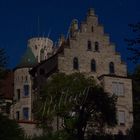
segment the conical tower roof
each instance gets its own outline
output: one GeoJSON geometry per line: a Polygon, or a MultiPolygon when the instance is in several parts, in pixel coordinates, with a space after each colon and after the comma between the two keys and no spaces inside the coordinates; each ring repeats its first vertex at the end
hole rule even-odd
{"type": "Polygon", "coordinates": [[[32,67],[36,65],[37,64],[37,60],[34,55],[30,47],[27,47],[27,49],[25,53],[22,57],[20,62],[17,66],[17,68],[28,67],[32,67]]]}

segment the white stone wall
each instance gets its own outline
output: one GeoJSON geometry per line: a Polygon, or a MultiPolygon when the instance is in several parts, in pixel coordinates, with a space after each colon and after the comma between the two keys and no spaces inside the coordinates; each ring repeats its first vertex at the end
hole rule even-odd
{"type": "Polygon", "coordinates": [[[39,38],[35,37],[37,38],[32,38],[28,40],[28,47],[30,47],[31,48],[33,53],[37,59],[39,63],[41,60],[41,59],[44,60],[48,58],[49,56],[49,54],[51,54],[53,50],[53,41],[48,38],[42,37],[37,37],[39,38]],[[45,50],[44,51],[44,55],[42,57],[44,58],[42,59],[40,55],[41,49],[45,50]]]}
{"type": "MultiPolygon", "coordinates": [[[[104,76],[102,80],[102,83],[105,91],[109,93],[113,93],[113,84],[114,82],[119,83],[123,83],[124,87],[124,95],[122,96],[116,96],[118,97],[117,102],[117,116],[119,111],[124,111],[125,113],[125,124],[124,126],[120,125],[117,126],[114,130],[115,134],[116,133],[120,130],[124,133],[126,133],[127,129],[130,129],[132,127],[133,123],[133,112],[132,114],[133,110],[132,97],[132,83],[131,79],[115,77],[104,76]]],[[[118,120],[118,115],[117,118],[118,120]]]]}
{"type": "Polygon", "coordinates": [[[21,123],[19,123],[19,124],[24,131],[27,137],[33,137],[42,135],[42,129],[36,127],[36,124],[31,122],[32,123],[23,122],[21,123]]]}

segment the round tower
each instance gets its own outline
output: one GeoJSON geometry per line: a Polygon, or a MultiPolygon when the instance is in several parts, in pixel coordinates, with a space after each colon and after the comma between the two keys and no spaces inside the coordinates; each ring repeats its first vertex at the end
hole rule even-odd
{"type": "Polygon", "coordinates": [[[51,39],[43,37],[34,37],[36,38],[32,38],[28,40],[28,48],[29,46],[32,50],[32,51],[36,58],[38,62],[42,61],[46,59],[51,56],[51,55],[53,51],[53,41],[51,39]]]}

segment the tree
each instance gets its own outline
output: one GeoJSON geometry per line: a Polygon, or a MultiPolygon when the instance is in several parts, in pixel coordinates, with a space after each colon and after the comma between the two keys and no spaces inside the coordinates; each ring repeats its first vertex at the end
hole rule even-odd
{"type": "Polygon", "coordinates": [[[80,140],[84,140],[85,132],[89,134],[90,130],[95,133],[104,132],[104,126],[114,126],[116,123],[116,107],[115,105],[116,101],[116,97],[107,93],[105,93],[103,89],[98,85],[96,85],[96,83],[93,77],[87,77],[80,73],[75,73],[68,75],[67,75],[63,73],[59,73],[51,76],[42,90],[40,96],[40,100],[36,101],[36,105],[35,107],[37,111],[36,114],[36,118],[40,120],[43,125],[44,123],[43,128],[47,127],[50,131],[50,124],[53,123],[55,116],[57,119],[57,130],[59,130],[59,128],[63,129],[69,134],[75,137],[80,140]],[[59,124],[59,123],[60,118],[61,119],[63,123],[59,124]]]}
{"type": "Polygon", "coordinates": [[[16,122],[17,121],[11,120],[7,117],[2,115],[1,113],[0,115],[0,140],[20,140],[18,139],[22,140],[24,139],[24,135],[23,131],[16,122]]]}
{"type": "Polygon", "coordinates": [[[3,78],[5,69],[7,63],[7,59],[4,49],[0,48],[0,79],[3,78]]]}
{"type": "Polygon", "coordinates": [[[140,65],[138,65],[135,70],[133,74],[132,73],[131,77],[133,81],[133,108],[134,122],[133,131],[135,139],[138,140],[140,135],[139,132],[140,134],[140,65]]]}
{"type": "Polygon", "coordinates": [[[129,58],[129,60],[134,61],[132,62],[137,63],[140,59],[140,23],[136,23],[138,24],[129,24],[129,26],[134,33],[135,33],[135,37],[130,39],[125,39],[126,43],[127,41],[128,46],[128,50],[131,51],[132,54],[129,58]]]}

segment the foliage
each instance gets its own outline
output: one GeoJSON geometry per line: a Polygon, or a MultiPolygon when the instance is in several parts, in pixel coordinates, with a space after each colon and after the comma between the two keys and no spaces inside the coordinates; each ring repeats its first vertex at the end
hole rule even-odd
{"type": "Polygon", "coordinates": [[[76,139],[65,131],[63,130],[59,130],[61,131],[57,131],[53,133],[49,133],[46,135],[44,135],[32,138],[31,140],[76,140],[76,139]]]}
{"type": "Polygon", "coordinates": [[[4,49],[0,48],[0,79],[4,77],[2,76],[5,74],[3,74],[7,63],[7,59],[4,49]]]}
{"type": "Polygon", "coordinates": [[[7,117],[2,115],[1,113],[0,115],[0,140],[22,140],[24,139],[24,135],[23,131],[15,121],[13,120],[8,119],[7,117]]]}
{"type": "Polygon", "coordinates": [[[133,130],[134,136],[136,140],[139,139],[140,133],[139,135],[140,131],[140,65],[138,65],[135,70],[133,74],[132,73],[133,85],[133,107],[134,123],[133,130]]]}
{"type": "Polygon", "coordinates": [[[135,34],[136,32],[136,37],[134,38],[129,39],[125,39],[126,43],[127,41],[128,46],[128,50],[131,51],[132,54],[129,58],[129,60],[134,61],[132,62],[137,63],[140,59],[140,23],[136,23],[138,24],[129,24],[129,26],[132,30],[135,34]]]}
{"type": "Polygon", "coordinates": [[[95,81],[93,77],[87,77],[80,73],[75,73],[68,75],[67,75],[63,73],[59,73],[51,76],[42,90],[40,96],[41,96],[40,100],[36,101],[36,118],[40,120],[42,125],[43,124],[42,128],[48,128],[46,129],[50,131],[51,125],[54,121],[54,118],[57,118],[57,129],[62,128],[69,134],[76,137],[81,140],[84,139],[84,136],[87,126],[91,128],[92,128],[90,132],[102,131],[103,133],[104,129],[103,129],[105,125],[114,126],[116,123],[116,107],[115,105],[116,101],[116,97],[104,92],[102,88],[100,86],[96,85],[95,81]],[[61,119],[63,123],[59,124],[59,123],[60,118],[61,119]],[[95,129],[93,131],[93,128],[97,128],[95,129]]]}

